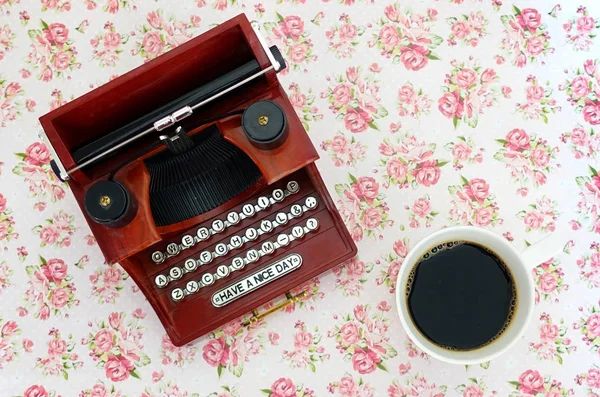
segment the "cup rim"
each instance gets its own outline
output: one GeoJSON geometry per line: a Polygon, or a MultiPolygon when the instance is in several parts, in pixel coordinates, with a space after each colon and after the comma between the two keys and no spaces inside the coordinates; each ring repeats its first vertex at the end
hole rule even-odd
{"type": "Polygon", "coordinates": [[[526,315],[525,320],[516,334],[494,353],[485,354],[480,358],[469,359],[458,356],[452,357],[452,352],[448,350],[448,355],[443,355],[431,349],[414,336],[407,322],[408,320],[402,313],[401,308],[404,304],[403,288],[399,288],[398,284],[410,269],[409,266],[404,266],[409,260],[413,263],[423,249],[438,240],[439,236],[450,232],[463,231],[474,233],[483,234],[499,242],[518,257],[521,265],[527,267],[523,260],[519,251],[511,244],[502,237],[494,233],[489,230],[473,226],[451,226],[436,231],[426,236],[417,243],[408,253],[403,262],[395,282],[396,284],[395,292],[396,310],[401,323],[402,327],[407,335],[416,346],[424,352],[440,361],[452,364],[471,365],[482,363],[496,358],[504,353],[517,343],[521,339],[529,325],[533,315],[535,287],[531,278],[525,280],[530,295],[529,304],[526,308],[526,315]]]}

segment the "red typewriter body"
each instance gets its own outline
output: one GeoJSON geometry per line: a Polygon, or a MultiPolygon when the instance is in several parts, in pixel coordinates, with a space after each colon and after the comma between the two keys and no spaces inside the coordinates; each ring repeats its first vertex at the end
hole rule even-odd
{"type": "Polygon", "coordinates": [[[355,255],[357,250],[337,211],[315,164],[318,155],[277,78],[272,56],[243,14],[239,15],[190,41],[41,117],[40,121],[56,165],[55,172],[68,183],[108,263],[119,263],[133,279],[153,307],[173,343],[180,346],[250,313],[257,315],[256,309],[300,286],[305,282],[355,255]],[[251,64],[258,68],[243,75],[245,82],[179,117],[172,117],[167,128],[146,116],[168,102],[183,96],[195,87],[205,87],[230,72],[251,64]],[[243,112],[257,102],[273,104],[285,115],[285,135],[274,145],[257,145],[242,126],[242,119],[258,115],[258,126],[276,122],[259,113],[249,115],[243,112]],[[82,166],[91,155],[83,156],[81,149],[140,118],[160,129],[146,134],[110,153],[82,166]],[[119,201],[109,193],[93,196],[92,188],[109,180],[121,187],[128,199],[123,216],[111,223],[99,222],[90,210],[98,196],[103,210],[119,201]],[[170,152],[171,146],[156,143],[162,139],[177,138],[173,131],[180,127],[185,130],[189,143],[200,147],[192,157],[170,152]],[[202,184],[212,161],[216,163],[210,189],[207,210],[195,201],[205,194],[195,183],[202,184]],[[248,166],[230,166],[231,177],[221,171],[227,156],[248,166]],[[180,190],[189,185],[196,189],[194,194],[180,190]],[[201,152],[213,148],[212,139],[219,151],[201,152]],[[244,184],[230,186],[237,180],[245,180],[244,184]],[[168,166],[161,164],[163,157],[168,159],[168,166]],[[215,187],[215,179],[224,185],[215,187]]]}

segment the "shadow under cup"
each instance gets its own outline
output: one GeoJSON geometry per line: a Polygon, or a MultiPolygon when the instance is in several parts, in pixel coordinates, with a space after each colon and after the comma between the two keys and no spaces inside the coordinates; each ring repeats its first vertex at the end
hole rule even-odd
{"type": "Polygon", "coordinates": [[[476,364],[488,361],[500,355],[517,342],[523,334],[531,318],[534,305],[534,286],[530,268],[523,260],[517,250],[506,240],[502,237],[484,229],[467,227],[454,227],[443,229],[428,236],[421,241],[409,252],[400,269],[396,283],[396,304],[402,325],[408,335],[419,348],[430,355],[442,361],[457,364],[476,364]],[[472,243],[489,249],[502,260],[511,273],[516,290],[517,302],[514,313],[505,330],[492,342],[474,350],[451,350],[438,346],[425,337],[412,321],[407,302],[407,285],[410,273],[422,259],[427,252],[441,244],[460,240],[461,243],[472,243]]]}

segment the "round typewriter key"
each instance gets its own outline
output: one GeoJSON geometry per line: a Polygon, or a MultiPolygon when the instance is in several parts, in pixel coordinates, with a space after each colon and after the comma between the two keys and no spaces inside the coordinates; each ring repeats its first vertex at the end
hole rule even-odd
{"type": "Polygon", "coordinates": [[[222,256],[228,253],[228,249],[227,245],[223,243],[220,243],[215,246],[215,252],[218,256],[222,256]]]}
{"type": "Polygon", "coordinates": [[[245,204],[242,208],[242,212],[245,216],[249,217],[254,215],[255,211],[255,209],[253,205],[251,204],[245,204]]]}
{"type": "Polygon", "coordinates": [[[240,236],[234,235],[230,240],[230,244],[233,249],[236,249],[242,246],[243,242],[242,238],[240,236]]]}
{"type": "Polygon", "coordinates": [[[207,273],[203,274],[201,279],[203,284],[206,286],[209,286],[213,284],[214,282],[214,277],[212,273],[207,273]]]}
{"type": "Polygon", "coordinates": [[[275,248],[274,244],[270,241],[267,241],[262,244],[261,249],[265,255],[268,255],[272,253],[275,249],[275,248]]]}
{"type": "Polygon", "coordinates": [[[272,193],[272,198],[277,202],[279,202],[283,200],[285,196],[283,190],[281,189],[275,189],[272,193]]]}
{"type": "Polygon", "coordinates": [[[232,263],[232,267],[236,270],[241,270],[244,266],[245,264],[243,259],[239,257],[235,257],[237,258],[233,258],[232,263]]]}
{"type": "Polygon", "coordinates": [[[263,209],[265,209],[269,207],[270,203],[269,199],[267,197],[263,196],[262,196],[258,198],[258,205],[263,209]]]}
{"type": "Polygon", "coordinates": [[[208,251],[203,251],[200,255],[200,260],[202,264],[207,264],[211,262],[213,258],[211,253],[208,251]]]}
{"type": "Polygon", "coordinates": [[[318,222],[315,218],[311,218],[307,220],[306,227],[311,231],[313,231],[317,229],[318,227],[318,222]]]}
{"type": "Polygon", "coordinates": [[[190,258],[186,260],[184,264],[185,269],[189,272],[191,272],[195,271],[197,267],[197,263],[196,260],[190,258]]]}
{"type": "Polygon", "coordinates": [[[183,290],[180,288],[176,288],[172,290],[171,295],[172,299],[175,301],[179,301],[183,299],[185,295],[184,294],[183,290]]]}
{"type": "Polygon", "coordinates": [[[277,213],[277,214],[275,219],[279,225],[285,225],[288,221],[288,215],[282,212],[277,213]]]}
{"type": "Polygon", "coordinates": [[[189,235],[184,235],[182,238],[182,245],[187,248],[188,248],[194,245],[194,240],[193,236],[189,235]]]}
{"type": "Polygon", "coordinates": [[[258,237],[258,233],[256,229],[252,228],[248,228],[245,232],[245,236],[248,240],[252,241],[256,239],[258,237]]]}
{"type": "Polygon", "coordinates": [[[294,194],[298,192],[299,190],[299,184],[295,181],[289,181],[287,185],[287,189],[290,193],[294,194]]]}
{"type": "Polygon", "coordinates": [[[227,277],[230,273],[230,270],[228,266],[226,265],[219,265],[216,272],[219,278],[223,278],[227,277]]]}
{"type": "Polygon", "coordinates": [[[223,231],[225,226],[223,221],[219,219],[216,219],[212,224],[212,229],[217,233],[219,233],[223,231]]]}
{"type": "Polygon", "coordinates": [[[186,284],[186,288],[187,292],[191,294],[196,292],[199,290],[199,286],[197,282],[193,280],[191,280],[186,284]]]}
{"type": "Polygon", "coordinates": [[[180,248],[178,244],[174,243],[170,243],[169,245],[168,243],[166,250],[168,253],[169,254],[173,256],[178,254],[180,250],[180,248]]]}
{"type": "Polygon", "coordinates": [[[227,221],[232,225],[234,225],[238,223],[240,219],[240,217],[238,213],[234,211],[231,211],[227,216],[227,221]]]}
{"type": "Polygon", "coordinates": [[[270,232],[273,228],[273,225],[271,221],[267,219],[261,221],[260,227],[263,232],[266,233],[270,232]]]}
{"type": "Polygon", "coordinates": [[[182,269],[178,267],[174,267],[170,269],[169,273],[170,277],[174,280],[177,280],[182,277],[183,273],[182,269]]]}
{"type": "Polygon", "coordinates": [[[296,238],[300,238],[304,236],[304,229],[300,226],[294,226],[292,229],[292,235],[296,238]]]}
{"type": "Polygon", "coordinates": [[[282,247],[286,246],[289,244],[290,240],[289,236],[286,234],[279,234],[277,238],[277,243],[282,247]]]}
{"type": "Polygon", "coordinates": [[[250,249],[246,254],[246,260],[250,263],[255,261],[259,259],[259,252],[254,249],[250,249]]]}
{"type": "Polygon", "coordinates": [[[297,204],[296,204],[292,206],[290,211],[293,216],[297,217],[301,215],[302,215],[303,211],[301,206],[297,204]]]}
{"type": "Polygon", "coordinates": [[[202,227],[197,230],[197,237],[201,240],[199,241],[203,241],[207,240],[210,237],[210,233],[208,229],[206,227],[202,227]]]}
{"type": "Polygon", "coordinates": [[[305,201],[305,204],[307,208],[312,209],[316,208],[317,204],[317,199],[311,196],[309,197],[307,197],[305,201]]]}
{"type": "Polygon", "coordinates": [[[154,263],[159,264],[163,262],[164,260],[164,255],[163,253],[159,251],[156,251],[152,253],[151,258],[154,263]]]}
{"type": "Polygon", "coordinates": [[[168,280],[166,276],[162,274],[160,274],[155,277],[155,285],[159,288],[163,288],[168,284],[168,280]]]}

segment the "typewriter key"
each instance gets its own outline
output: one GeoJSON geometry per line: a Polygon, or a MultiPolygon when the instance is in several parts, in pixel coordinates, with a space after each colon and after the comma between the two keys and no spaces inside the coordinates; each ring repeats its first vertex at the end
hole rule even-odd
{"type": "Polygon", "coordinates": [[[174,256],[178,254],[180,250],[180,248],[178,244],[174,243],[169,243],[167,246],[166,250],[169,255],[174,256]]]}
{"type": "Polygon", "coordinates": [[[277,238],[277,243],[278,243],[280,247],[284,247],[288,245],[290,241],[290,240],[289,236],[286,234],[279,234],[277,238]]]}
{"type": "Polygon", "coordinates": [[[271,241],[267,241],[262,244],[261,249],[265,255],[267,255],[271,254],[274,250],[275,249],[274,245],[271,241]]]}
{"type": "Polygon", "coordinates": [[[191,294],[196,292],[199,290],[199,286],[197,282],[193,280],[191,280],[186,284],[186,288],[187,292],[191,294]]]}
{"type": "Polygon", "coordinates": [[[294,226],[292,230],[292,235],[296,238],[300,238],[304,236],[304,229],[300,226],[294,226]]]}
{"type": "Polygon", "coordinates": [[[245,265],[245,263],[243,259],[239,257],[235,257],[237,258],[233,258],[232,263],[232,267],[236,270],[241,270],[245,265]]]}
{"type": "Polygon", "coordinates": [[[288,215],[282,212],[280,212],[276,215],[276,219],[275,219],[279,225],[284,225],[287,223],[288,219],[288,215]]]}
{"type": "Polygon", "coordinates": [[[196,270],[197,268],[197,264],[196,260],[189,258],[191,259],[187,259],[184,264],[185,269],[189,272],[192,272],[196,270]]]}
{"type": "Polygon", "coordinates": [[[197,237],[201,240],[199,241],[203,241],[207,240],[210,236],[209,230],[206,227],[202,227],[197,230],[197,237]]]}
{"type": "Polygon", "coordinates": [[[260,228],[264,233],[268,233],[269,232],[273,229],[273,225],[271,221],[267,219],[261,221],[260,228]]]}
{"type": "Polygon", "coordinates": [[[317,200],[314,197],[310,196],[311,197],[307,197],[305,201],[305,204],[307,208],[312,209],[316,208],[317,204],[317,200]]]}
{"type": "Polygon", "coordinates": [[[245,232],[245,236],[248,240],[252,241],[256,239],[258,237],[258,233],[256,229],[252,228],[248,228],[245,232]]]}
{"type": "Polygon", "coordinates": [[[183,271],[178,267],[174,267],[170,269],[169,274],[172,280],[177,280],[182,277],[183,273],[183,271]]]}
{"type": "Polygon", "coordinates": [[[272,198],[277,202],[279,202],[283,200],[285,196],[283,190],[281,189],[275,189],[272,193],[272,198]]]}
{"type": "Polygon", "coordinates": [[[230,270],[228,266],[226,265],[219,265],[217,269],[217,274],[219,278],[223,278],[227,277],[230,273],[230,270]]]}
{"type": "Polygon", "coordinates": [[[151,258],[154,263],[159,264],[163,262],[165,258],[163,253],[159,251],[156,251],[152,253],[151,258]]]}
{"type": "Polygon", "coordinates": [[[318,220],[315,219],[315,218],[311,218],[307,220],[306,227],[310,230],[308,231],[313,231],[317,229],[318,227],[318,220]]]}
{"type": "Polygon", "coordinates": [[[206,286],[209,286],[213,284],[214,282],[214,277],[212,273],[207,273],[203,274],[201,279],[203,284],[206,286]]]}
{"type": "Polygon", "coordinates": [[[234,211],[231,211],[227,216],[227,220],[231,225],[235,225],[239,222],[240,218],[238,213],[234,211]]]}
{"type": "Polygon", "coordinates": [[[297,204],[296,204],[291,207],[291,211],[290,211],[293,216],[298,217],[298,216],[302,215],[303,211],[301,206],[297,204]]]}
{"type": "Polygon", "coordinates": [[[254,249],[252,249],[247,252],[246,257],[247,262],[251,263],[259,259],[259,252],[254,249]]]}
{"type": "Polygon", "coordinates": [[[223,243],[220,243],[215,246],[215,252],[217,256],[221,256],[226,255],[229,249],[228,249],[227,245],[223,243]]]}
{"type": "Polygon", "coordinates": [[[162,274],[160,274],[155,277],[155,285],[159,288],[163,288],[168,284],[168,280],[166,276],[162,274]]]}
{"type": "Polygon", "coordinates": [[[203,265],[211,262],[213,258],[211,253],[208,251],[202,251],[200,255],[200,260],[203,265]]]}
{"type": "Polygon", "coordinates": [[[223,231],[225,226],[223,221],[219,219],[216,219],[212,224],[212,229],[217,233],[219,233],[223,231]]]}
{"type": "Polygon", "coordinates": [[[183,299],[185,295],[184,294],[183,290],[180,288],[176,288],[172,290],[171,295],[172,299],[175,301],[179,301],[183,299]]]}
{"type": "Polygon", "coordinates": [[[299,190],[299,184],[295,181],[289,181],[287,185],[287,189],[290,193],[294,194],[298,192],[299,190]]]}
{"type": "Polygon", "coordinates": [[[233,249],[236,249],[242,246],[243,242],[242,238],[240,236],[234,235],[230,240],[230,244],[233,249]]]}
{"type": "Polygon", "coordinates": [[[255,209],[253,205],[251,204],[245,204],[242,208],[242,213],[247,217],[253,216],[255,212],[255,209]]]}
{"type": "Polygon", "coordinates": [[[267,100],[262,100],[254,103],[245,110],[242,116],[242,129],[251,143],[256,147],[262,150],[272,150],[282,145],[285,141],[288,135],[288,129],[286,116],[283,110],[277,103],[267,100]]]}
{"type": "Polygon", "coordinates": [[[258,205],[263,209],[265,209],[269,207],[270,203],[269,199],[267,197],[263,196],[262,196],[258,198],[258,205]]]}
{"type": "Polygon", "coordinates": [[[187,248],[188,248],[194,245],[194,238],[190,235],[184,235],[182,238],[182,245],[187,248]]]}
{"type": "Polygon", "coordinates": [[[136,206],[132,204],[134,199],[120,183],[110,180],[103,180],[96,183],[89,188],[85,194],[84,204],[86,212],[91,219],[96,222],[111,227],[120,227],[132,220],[136,211],[136,206]]]}

